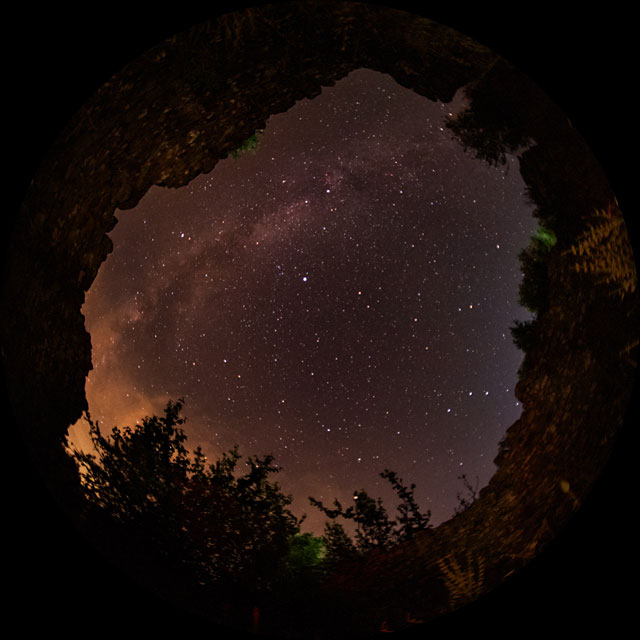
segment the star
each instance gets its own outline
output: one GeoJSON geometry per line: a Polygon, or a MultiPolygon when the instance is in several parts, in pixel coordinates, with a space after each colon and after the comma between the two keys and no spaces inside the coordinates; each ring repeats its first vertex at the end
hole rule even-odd
{"type": "Polygon", "coordinates": [[[528,314],[517,305],[521,271],[516,257],[536,227],[518,170],[490,166],[465,151],[444,126],[446,116],[463,107],[458,98],[446,106],[430,101],[376,71],[360,69],[285,113],[271,116],[254,152],[226,159],[179,191],[153,187],[135,209],[117,213],[119,223],[111,233],[114,249],[89,290],[83,310],[92,341],[94,367],[86,383],[90,414],[109,425],[121,424],[144,409],[159,413],[167,400],[187,396],[185,430],[191,450],[200,445],[210,461],[237,444],[244,455],[273,454],[282,471],[278,481],[294,497],[293,512],[309,514],[305,527],[322,534],[324,516],[310,512],[306,497],[327,495],[346,501],[356,487],[380,494],[387,504],[396,504],[391,488],[373,484],[384,467],[415,483],[418,503],[430,505],[434,525],[454,514],[460,488],[452,451],[461,451],[466,472],[488,482],[500,438],[522,411],[512,395],[521,355],[507,337],[507,326],[528,314]],[[474,396],[468,388],[483,389],[484,398],[470,419],[454,403],[457,398],[474,396]],[[358,456],[347,452],[357,439],[358,456]],[[475,302],[464,301],[472,290],[475,302]]]}

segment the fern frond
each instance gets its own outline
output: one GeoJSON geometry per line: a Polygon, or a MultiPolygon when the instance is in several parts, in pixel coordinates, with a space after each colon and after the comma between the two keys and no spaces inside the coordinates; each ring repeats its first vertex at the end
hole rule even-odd
{"type": "Polygon", "coordinates": [[[475,563],[470,551],[466,553],[466,566],[463,568],[455,557],[450,554],[445,557],[438,560],[438,565],[444,576],[444,581],[450,596],[450,603],[452,607],[457,601],[468,602],[476,598],[481,594],[484,580],[485,558],[478,557],[475,563]]]}
{"type": "Polygon", "coordinates": [[[572,267],[577,273],[588,273],[595,276],[601,276],[595,284],[607,284],[613,287],[613,293],[618,295],[622,299],[626,295],[635,291],[637,287],[637,275],[633,256],[633,252],[621,212],[616,203],[611,205],[605,210],[596,210],[594,215],[602,221],[596,225],[589,225],[577,240],[564,254],[571,254],[582,258],[575,262],[572,267]]]}

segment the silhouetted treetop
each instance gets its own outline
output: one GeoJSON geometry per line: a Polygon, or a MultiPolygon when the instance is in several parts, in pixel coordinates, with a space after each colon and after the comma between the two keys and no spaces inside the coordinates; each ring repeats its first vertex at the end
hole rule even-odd
{"type": "Polygon", "coordinates": [[[342,518],[356,523],[355,542],[351,540],[340,523],[326,523],[325,528],[324,541],[327,548],[327,555],[330,560],[345,559],[376,548],[386,549],[405,540],[411,539],[417,532],[431,528],[430,521],[431,511],[421,512],[414,496],[415,483],[407,487],[395,472],[386,469],[379,475],[390,482],[401,501],[398,507],[399,516],[394,519],[390,518],[380,498],[374,499],[363,490],[354,492],[353,498],[354,504],[344,509],[338,498],[334,500],[334,508],[327,507],[320,501],[310,496],[309,501],[331,519],[342,518]]]}
{"type": "Polygon", "coordinates": [[[237,468],[240,457],[237,445],[210,465],[200,447],[191,455],[185,447],[186,435],[181,427],[186,420],[181,415],[183,400],[166,404],[163,416],[146,417],[133,427],[113,428],[110,435],[104,436],[98,424],[86,415],[95,452],[72,451],[71,455],[78,468],[89,514],[99,512],[146,539],[154,552],[170,558],[173,563],[189,568],[202,581],[216,582],[224,579],[265,586],[289,552],[290,540],[299,533],[301,519],[296,518],[288,508],[292,501],[270,477],[280,469],[273,462],[273,456],[247,457],[247,472],[239,474],[237,468]]]}

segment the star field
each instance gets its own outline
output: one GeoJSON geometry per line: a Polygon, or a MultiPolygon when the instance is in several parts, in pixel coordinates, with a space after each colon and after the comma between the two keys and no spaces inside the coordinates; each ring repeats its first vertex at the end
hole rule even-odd
{"type": "MultiPolygon", "coordinates": [[[[99,272],[82,308],[92,340],[93,366],[85,387],[92,417],[109,426],[131,422],[161,409],[169,398],[184,397],[190,449],[199,444],[213,458],[238,443],[242,455],[272,453],[282,470],[277,479],[285,492],[294,494],[294,511],[309,514],[302,529],[321,533],[325,516],[307,504],[309,494],[328,503],[336,497],[348,504],[354,490],[364,489],[395,507],[392,490],[377,474],[385,468],[394,469],[406,483],[415,482],[418,504],[432,511],[434,525],[453,515],[462,472],[484,487],[492,475],[499,441],[521,411],[513,392],[522,355],[512,343],[508,326],[529,314],[517,305],[521,271],[517,256],[536,227],[514,157],[503,167],[492,167],[466,153],[445,126],[446,118],[464,106],[459,96],[450,104],[434,103],[397,84],[390,76],[359,69],[318,96],[270,118],[255,150],[220,161],[213,171],[177,191],[154,186],[133,211],[116,212],[120,221],[111,234],[115,249],[99,272]]],[[[78,424],[71,429],[75,442],[86,442],[86,428],[78,424]]]]}

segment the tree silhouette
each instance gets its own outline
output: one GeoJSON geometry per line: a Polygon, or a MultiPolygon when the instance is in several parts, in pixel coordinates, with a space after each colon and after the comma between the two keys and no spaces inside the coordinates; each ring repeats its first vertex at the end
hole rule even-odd
{"type": "Polygon", "coordinates": [[[510,330],[514,344],[526,354],[520,366],[518,372],[519,380],[528,371],[531,363],[528,354],[536,343],[538,330],[537,318],[546,308],[548,304],[549,288],[548,263],[550,253],[557,241],[554,231],[540,224],[530,239],[528,246],[519,253],[522,275],[522,280],[519,287],[519,301],[521,305],[535,315],[532,319],[525,321],[515,320],[510,330]]]}
{"type": "Polygon", "coordinates": [[[411,539],[418,531],[429,529],[430,510],[422,514],[415,500],[414,494],[415,484],[407,488],[395,472],[385,469],[379,476],[389,481],[401,500],[398,509],[399,517],[390,519],[380,497],[376,500],[369,496],[365,490],[354,492],[353,496],[354,504],[344,509],[338,498],[334,500],[334,509],[327,507],[320,501],[310,497],[309,501],[332,520],[339,517],[345,520],[351,520],[356,524],[355,542],[347,535],[342,524],[333,522],[326,523],[324,538],[329,560],[347,559],[374,549],[386,549],[405,540],[411,539]]]}
{"type": "Polygon", "coordinates": [[[446,125],[460,141],[466,151],[472,150],[476,158],[481,159],[493,166],[506,165],[506,156],[518,148],[521,140],[510,141],[506,127],[500,126],[487,126],[481,123],[472,109],[466,109],[448,121],[446,125]]]}
{"type": "Polygon", "coordinates": [[[428,529],[431,512],[421,513],[414,496],[414,490],[416,485],[412,483],[409,488],[405,487],[394,471],[385,470],[379,475],[384,479],[388,480],[400,498],[401,502],[398,507],[399,516],[397,519],[398,527],[396,535],[398,540],[406,540],[412,538],[419,531],[428,529]]]}
{"type": "Polygon", "coordinates": [[[167,403],[163,416],[146,417],[133,427],[114,427],[109,436],[103,436],[98,424],[86,415],[95,452],[70,451],[79,471],[89,517],[97,513],[147,541],[151,552],[190,572],[200,584],[231,583],[250,584],[252,589],[267,589],[289,551],[290,542],[299,531],[301,521],[287,509],[293,498],[283,494],[277,484],[270,481],[270,475],[278,471],[271,456],[247,457],[245,475],[238,475],[236,468],[241,457],[236,446],[212,464],[207,464],[206,458],[199,446],[191,456],[185,447],[186,435],[181,427],[186,420],[181,415],[183,400],[167,403]]]}
{"type": "Polygon", "coordinates": [[[550,252],[552,248],[556,243],[556,237],[553,231],[540,224],[538,228],[530,240],[529,245],[519,253],[519,257],[523,278],[519,288],[519,300],[522,306],[534,313],[539,313],[547,304],[549,282],[548,280],[547,265],[550,252]]]}
{"type": "Polygon", "coordinates": [[[478,492],[479,479],[476,475],[476,482],[475,487],[471,484],[466,474],[463,474],[457,478],[462,481],[465,489],[466,495],[460,492],[457,493],[458,505],[455,510],[456,515],[465,511],[477,500],[478,492]]]}
{"type": "Polygon", "coordinates": [[[466,93],[467,97],[471,99],[471,105],[454,116],[449,118],[445,125],[458,139],[466,151],[472,152],[478,158],[493,166],[506,165],[507,154],[513,154],[530,144],[529,136],[523,131],[522,123],[518,119],[515,110],[503,101],[499,104],[491,96],[491,90],[487,91],[487,87],[477,86],[466,93]]]}
{"type": "Polygon", "coordinates": [[[326,562],[330,565],[334,565],[344,560],[351,560],[358,556],[359,552],[356,546],[346,532],[343,525],[338,522],[327,522],[325,525],[323,539],[327,551],[326,562]]]}
{"type": "Polygon", "coordinates": [[[528,110],[537,97],[527,95],[527,90],[518,77],[518,72],[496,58],[480,77],[465,88],[465,96],[468,100],[468,106],[447,120],[446,126],[458,139],[465,149],[491,165],[498,166],[506,164],[507,155],[514,154],[531,144],[532,136],[527,122],[528,110]],[[512,82],[524,89],[525,94],[504,90],[512,82]]]}
{"type": "Polygon", "coordinates": [[[529,351],[535,342],[537,325],[536,325],[535,320],[527,321],[514,320],[514,325],[510,327],[510,332],[515,346],[525,353],[529,351]]]}

